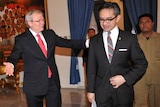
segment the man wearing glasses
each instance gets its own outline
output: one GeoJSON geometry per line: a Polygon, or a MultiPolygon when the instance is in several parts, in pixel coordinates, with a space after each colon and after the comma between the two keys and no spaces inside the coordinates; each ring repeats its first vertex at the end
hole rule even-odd
{"type": "Polygon", "coordinates": [[[87,95],[89,102],[97,101],[96,102],[98,107],[133,107],[133,98],[134,94],[133,89],[133,85],[145,72],[148,64],[143,52],[140,47],[137,40],[136,36],[122,30],[118,28],[117,23],[119,22],[120,18],[120,9],[117,3],[110,2],[106,2],[99,10],[99,19],[101,27],[104,30],[90,39],[89,54],[88,64],[87,81],[87,95]]]}

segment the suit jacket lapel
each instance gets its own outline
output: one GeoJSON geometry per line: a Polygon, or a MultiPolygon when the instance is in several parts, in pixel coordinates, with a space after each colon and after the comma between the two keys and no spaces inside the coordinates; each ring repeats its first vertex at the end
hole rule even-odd
{"type": "Polygon", "coordinates": [[[45,56],[42,51],[37,42],[32,34],[28,29],[27,32],[28,41],[30,45],[30,46],[33,50],[34,51],[38,53],[37,55],[41,55],[41,56],[45,57],[45,56]]]}
{"type": "Polygon", "coordinates": [[[117,41],[114,52],[112,60],[112,63],[117,60],[116,57],[117,59],[116,55],[119,51],[119,49],[121,45],[123,42],[122,43],[123,39],[123,38],[121,30],[119,30],[119,34],[117,40],[117,41]]]}
{"type": "Polygon", "coordinates": [[[48,57],[51,53],[52,54],[51,50],[53,47],[52,43],[51,45],[50,43],[50,39],[49,36],[51,36],[45,33],[47,32],[43,31],[42,33],[44,37],[47,44],[47,51],[48,57]]]}
{"type": "Polygon", "coordinates": [[[103,40],[103,36],[102,31],[98,36],[100,37],[97,39],[100,39],[96,41],[100,43],[96,43],[99,45],[99,49],[101,49],[98,51],[104,53],[105,57],[106,58],[108,63],[109,63],[106,51],[105,50],[105,46],[103,45],[105,45],[103,40]]]}

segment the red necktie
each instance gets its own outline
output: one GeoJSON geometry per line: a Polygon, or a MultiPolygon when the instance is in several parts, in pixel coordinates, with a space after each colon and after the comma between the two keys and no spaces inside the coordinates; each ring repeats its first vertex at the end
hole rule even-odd
{"type": "MultiPolygon", "coordinates": [[[[43,42],[39,34],[35,35],[38,37],[38,43],[42,51],[46,58],[47,58],[47,51],[43,42]]],[[[50,78],[52,74],[51,70],[50,69],[48,65],[48,78],[50,78]]]]}

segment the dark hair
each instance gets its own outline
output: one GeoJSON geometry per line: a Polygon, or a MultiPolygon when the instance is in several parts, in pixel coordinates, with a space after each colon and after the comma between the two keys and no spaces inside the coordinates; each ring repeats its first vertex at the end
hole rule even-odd
{"type": "Polygon", "coordinates": [[[153,23],[153,18],[152,14],[148,13],[146,13],[141,15],[140,15],[138,19],[138,23],[139,22],[141,18],[145,17],[149,17],[153,23]]]}
{"type": "Polygon", "coordinates": [[[115,16],[120,15],[120,9],[119,5],[115,2],[106,2],[103,6],[99,8],[99,13],[102,9],[106,9],[104,8],[109,9],[113,9],[114,11],[114,15],[117,15],[115,16]]]}
{"type": "Polygon", "coordinates": [[[94,28],[90,28],[89,27],[88,32],[91,30],[93,30],[95,33],[95,29],[94,28]]]}

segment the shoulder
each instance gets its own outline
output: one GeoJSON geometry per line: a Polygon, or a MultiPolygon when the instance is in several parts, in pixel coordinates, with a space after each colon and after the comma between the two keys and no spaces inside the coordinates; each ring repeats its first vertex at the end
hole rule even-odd
{"type": "Polygon", "coordinates": [[[155,36],[160,37],[160,33],[156,32],[152,32],[154,33],[151,35],[155,36]]]}
{"type": "Polygon", "coordinates": [[[119,29],[119,34],[126,36],[135,36],[137,34],[132,34],[131,32],[127,31],[126,31],[119,29]]]}
{"type": "Polygon", "coordinates": [[[21,39],[23,39],[29,37],[27,36],[29,33],[29,31],[25,31],[24,33],[20,34],[15,37],[16,40],[21,39]]]}
{"type": "Polygon", "coordinates": [[[58,35],[53,31],[55,30],[49,29],[44,29],[46,30],[42,31],[42,34],[47,38],[49,39],[47,40],[51,39],[52,40],[58,37],[58,35]]]}
{"type": "Polygon", "coordinates": [[[54,30],[50,29],[44,29],[46,30],[42,31],[42,33],[53,34],[55,34],[54,30]]]}
{"type": "Polygon", "coordinates": [[[95,42],[102,38],[102,32],[99,33],[89,39],[92,41],[96,41],[95,42]]]}
{"type": "Polygon", "coordinates": [[[120,29],[119,32],[119,36],[121,36],[121,37],[126,39],[127,40],[137,40],[137,35],[135,34],[130,33],[132,32],[125,31],[120,29]]]}

